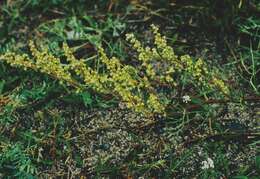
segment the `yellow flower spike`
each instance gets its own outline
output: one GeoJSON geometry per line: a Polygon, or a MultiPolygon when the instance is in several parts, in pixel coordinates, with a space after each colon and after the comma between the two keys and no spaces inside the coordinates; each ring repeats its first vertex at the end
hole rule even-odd
{"type": "Polygon", "coordinates": [[[71,74],[64,68],[59,59],[48,53],[48,51],[45,47],[42,52],[37,49],[32,41],[30,41],[29,44],[30,50],[35,60],[35,64],[38,69],[40,69],[41,72],[46,73],[50,75],[52,75],[59,79],[66,81],[72,81],[71,74]]]}
{"type": "Polygon", "coordinates": [[[214,76],[212,80],[213,82],[213,86],[214,86],[218,88],[226,95],[228,95],[230,93],[228,88],[222,80],[218,79],[215,77],[214,76]]]}
{"type": "Polygon", "coordinates": [[[0,56],[0,59],[5,61],[12,66],[17,67],[21,67],[25,70],[27,70],[29,68],[35,68],[35,65],[33,63],[30,59],[28,55],[24,54],[22,55],[18,55],[14,53],[8,52],[5,54],[0,56]]]}
{"type": "Polygon", "coordinates": [[[154,112],[159,113],[163,113],[165,109],[165,108],[159,101],[158,97],[154,94],[150,94],[149,97],[149,99],[147,101],[148,107],[152,109],[154,112]]]}

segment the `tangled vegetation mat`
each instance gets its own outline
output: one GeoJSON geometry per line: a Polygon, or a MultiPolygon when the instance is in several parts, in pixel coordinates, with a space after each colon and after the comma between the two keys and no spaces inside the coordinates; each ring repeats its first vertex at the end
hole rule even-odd
{"type": "Polygon", "coordinates": [[[260,124],[260,18],[260,3],[256,0],[205,0],[197,1],[161,0],[153,1],[131,0],[99,0],[95,1],[83,0],[30,0],[26,1],[12,0],[0,1],[0,178],[139,178],[179,178],[256,179],[260,177],[260,124]]]}

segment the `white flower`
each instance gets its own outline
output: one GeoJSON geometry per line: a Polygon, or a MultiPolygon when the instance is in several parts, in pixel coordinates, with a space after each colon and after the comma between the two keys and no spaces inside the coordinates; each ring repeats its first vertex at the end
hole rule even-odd
{"type": "Polygon", "coordinates": [[[200,168],[205,169],[214,168],[214,161],[210,158],[206,158],[208,159],[202,162],[202,167],[200,168]]]}
{"type": "Polygon", "coordinates": [[[191,100],[190,96],[186,95],[185,94],[182,98],[183,102],[186,103],[190,102],[191,100]]]}

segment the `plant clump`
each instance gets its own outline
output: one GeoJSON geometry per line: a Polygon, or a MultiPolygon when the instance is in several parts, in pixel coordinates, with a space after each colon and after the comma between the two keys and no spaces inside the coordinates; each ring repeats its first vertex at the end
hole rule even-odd
{"type": "Polygon", "coordinates": [[[67,44],[63,44],[63,49],[66,60],[65,64],[61,59],[54,56],[45,48],[38,50],[32,41],[29,44],[31,55],[23,54],[22,55],[10,52],[0,56],[0,58],[12,66],[21,67],[25,70],[32,69],[48,74],[57,79],[62,83],[64,82],[68,85],[75,87],[77,92],[90,88],[98,93],[109,94],[113,96],[124,103],[128,108],[132,109],[136,112],[149,116],[153,116],[154,114],[167,115],[167,111],[170,106],[178,105],[181,101],[171,99],[178,97],[182,94],[181,88],[192,88],[197,94],[201,94],[201,90],[207,91],[206,95],[217,93],[226,96],[229,94],[229,90],[223,80],[218,78],[218,74],[214,71],[210,71],[205,62],[201,59],[195,60],[188,55],[177,56],[171,46],[167,45],[166,37],[160,34],[157,26],[151,25],[154,36],[154,47],[144,47],[140,41],[136,39],[133,34],[127,34],[126,39],[131,45],[133,49],[137,51],[137,57],[139,64],[135,65],[127,65],[123,63],[116,57],[109,58],[102,47],[98,47],[99,59],[103,65],[101,66],[102,70],[93,68],[82,59],[76,59],[72,51],[67,44]]]}

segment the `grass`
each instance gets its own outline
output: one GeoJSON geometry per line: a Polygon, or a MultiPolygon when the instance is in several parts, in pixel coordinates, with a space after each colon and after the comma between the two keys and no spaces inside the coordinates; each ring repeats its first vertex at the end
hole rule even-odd
{"type": "Polygon", "coordinates": [[[258,146],[259,142],[259,58],[259,5],[257,1],[244,2],[223,0],[225,7],[222,14],[218,14],[221,4],[205,1],[184,3],[163,1],[128,1],[122,2],[112,1],[64,0],[66,1],[52,0],[47,2],[39,0],[19,1],[0,1],[0,54],[10,51],[18,53],[29,53],[28,41],[33,40],[38,47],[42,46],[47,47],[50,53],[63,60],[62,44],[65,42],[73,49],[75,57],[84,59],[86,63],[99,69],[103,66],[97,58],[96,47],[102,44],[108,56],[117,56],[123,63],[138,67],[136,53],[130,50],[130,45],[125,39],[125,34],[132,32],[145,44],[151,45],[152,37],[149,25],[155,24],[161,27],[161,32],[167,36],[168,44],[174,48],[177,55],[189,54],[195,58],[203,58],[209,67],[219,73],[231,90],[231,95],[227,98],[222,97],[214,98],[204,89],[186,86],[185,78],[181,79],[179,92],[175,99],[181,100],[166,118],[159,115],[154,120],[127,109],[117,99],[102,95],[90,89],[78,94],[71,88],[48,76],[33,70],[24,71],[10,66],[0,60],[0,178],[56,178],[60,177],[77,178],[193,178],[258,178],[260,175],[258,146]],[[214,163],[214,167],[202,169],[203,164],[209,157],[214,163]],[[184,104],[181,98],[185,95],[190,95],[192,101],[184,104]],[[232,8],[232,13],[227,14],[225,10],[232,8]]]}

